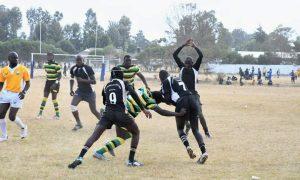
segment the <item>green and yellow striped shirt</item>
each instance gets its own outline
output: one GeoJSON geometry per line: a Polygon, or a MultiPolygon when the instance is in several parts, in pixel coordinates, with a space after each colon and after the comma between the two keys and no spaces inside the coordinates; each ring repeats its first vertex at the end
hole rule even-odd
{"type": "Polygon", "coordinates": [[[126,68],[122,65],[118,65],[118,67],[120,67],[124,74],[124,81],[128,81],[131,85],[134,85],[134,80],[135,76],[139,71],[140,73],[140,69],[137,65],[133,65],[129,68],[128,69],[126,68]]]}
{"type": "MultiPolygon", "coordinates": [[[[143,106],[147,109],[153,110],[157,105],[156,101],[148,95],[146,88],[142,87],[143,88],[140,88],[136,91],[143,106]]],[[[127,98],[125,105],[126,103],[126,108],[129,114],[130,114],[134,117],[136,117],[141,111],[140,107],[138,105],[134,100],[131,95],[128,95],[127,98]]]]}
{"type": "Polygon", "coordinates": [[[45,68],[46,76],[47,80],[57,80],[59,76],[59,75],[61,72],[61,67],[58,63],[54,62],[50,63],[47,63],[43,65],[44,70],[45,68]]]}

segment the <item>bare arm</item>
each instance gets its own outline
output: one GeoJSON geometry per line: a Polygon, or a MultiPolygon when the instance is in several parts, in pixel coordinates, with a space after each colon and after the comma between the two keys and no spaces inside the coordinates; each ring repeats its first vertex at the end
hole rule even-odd
{"type": "Polygon", "coordinates": [[[144,76],[142,73],[138,72],[137,75],[142,81],[144,85],[145,85],[147,89],[150,89],[144,76]]]}
{"type": "Polygon", "coordinates": [[[181,46],[177,49],[175,51],[173,54],[173,57],[176,63],[180,69],[184,67],[184,64],[178,56],[179,52],[180,53],[183,48],[184,46],[185,48],[185,44],[181,46]]]}
{"type": "Polygon", "coordinates": [[[179,113],[166,110],[161,108],[157,105],[153,110],[159,114],[163,116],[182,116],[185,114],[185,110],[184,112],[179,112],[179,113]]]}
{"type": "Polygon", "coordinates": [[[201,62],[202,64],[203,54],[199,48],[193,44],[192,46],[196,51],[198,55],[197,61],[196,62],[193,66],[193,68],[197,70],[197,72],[200,68],[201,62]]]}

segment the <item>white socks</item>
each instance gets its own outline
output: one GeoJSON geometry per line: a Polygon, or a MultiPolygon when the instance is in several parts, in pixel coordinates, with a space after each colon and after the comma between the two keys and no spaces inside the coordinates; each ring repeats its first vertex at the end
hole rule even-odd
{"type": "Polygon", "coordinates": [[[2,136],[0,137],[6,137],[7,135],[6,121],[5,119],[0,119],[0,127],[2,132],[2,136]]]}
{"type": "Polygon", "coordinates": [[[17,116],[14,122],[22,129],[24,129],[26,126],[18,116],[17,116]]]}

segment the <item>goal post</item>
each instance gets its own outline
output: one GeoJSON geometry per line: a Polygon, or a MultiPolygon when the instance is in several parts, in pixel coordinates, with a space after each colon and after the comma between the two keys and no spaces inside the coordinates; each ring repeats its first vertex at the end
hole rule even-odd
{"type": "MultiPolygon", "coordinates": [[[[108,66],[109,68],[109,61],[107,58],[105,61],[105,57],[100,55],[82,55],[84,58],[86,62],[86,63],[94,68],[96,68],[97,72],[103,65],[103,68],[107,69],[108,66]]],[[[38,69],[42,69],[42,66],[45,62],[46,64],[47,59],[46,57],[47,53],[31,53],[31,61],[30,74],[31,78],[34,78],[36,73],[34,72],[38,69]]],[[[66,63],[70,66],[69,67],[75,63],[74,58],[79,54],[54,54],[56,62],[60,64],[65,63],[66,63]]],[[[102,73],[104,73],[103,76],[104,78],[105,71],[102,73]]]]}

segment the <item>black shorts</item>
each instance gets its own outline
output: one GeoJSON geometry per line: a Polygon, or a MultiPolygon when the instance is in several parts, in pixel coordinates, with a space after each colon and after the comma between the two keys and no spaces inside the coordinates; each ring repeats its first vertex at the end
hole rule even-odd
{"type": "MultiPolygon", "coordinates": [[[[55,83],[56,80],[47,80],[45,84],[44,91],[44,92],[48,92],[49,94],[49,92],[53,93],[53,90],[51,90],[51,86],[55,83]]],[[[59,92],[60,85],[58,85],[57,92],[54,93],[57,93],[59,92]]]]}
{"type": "Polygon", "coordinates": [[[112,125],[114,124],[119,127],[122,127],[128,129],[128,127],[132,126],[133,123],[134,125],[134,118],[128,114],[124,112],[118,111],[106,110],[103,114],[103,115],[98,123],[98,124],[103,126],[107,128],[107,129],[111,129],[112,125]]]}
{"type": "Polygon", "coordinates": [[[89,103],[96,103],[96,96],[95,92],[83,92],[78,89],[75,92],[74,97],[72,98],[77,98],[81,101],[85,101],[89,103]]]}
{"type": "Polygon", "coordinates": [[[182,117],[186,120],[190,121],[191,125],[197,123],[198,125],[198,117],[200,110],[201,107],[198,98],[195,98],[195,95],[187,95],[182,97],[177,101],[175,110],[176,112],[180,112],[181,109],[184,108],[187,110],[187,113],[182,117]]]}

